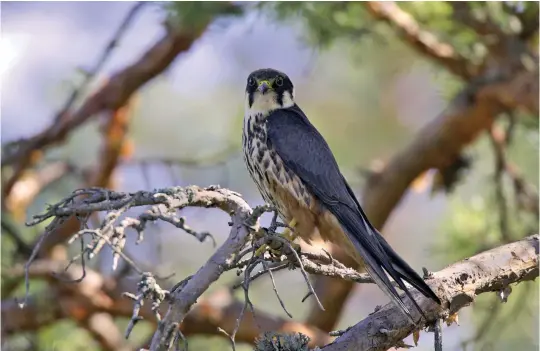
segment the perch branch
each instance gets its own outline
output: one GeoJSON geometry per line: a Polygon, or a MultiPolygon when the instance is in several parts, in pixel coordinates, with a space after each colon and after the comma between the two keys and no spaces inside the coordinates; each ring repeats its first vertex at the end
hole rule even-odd
{"type": "MultiPolygon", "coordinates": [[[[508,244],[457,263],[439,272],[432,274],[428,282],[443,300],[445,308],[441,309],[415,294],[428,317],[428,323],[456,312],[473,301],[474,297],[480,293],[505,291],[509,284],[534,279],[538,274],[538,236],[535,235],[514,243],[508,244]]],[[[135,287],[118,286],[110,288],[114,281],[108,281],[88,268],[87,278],[79,284],[64,285],[67,290],[63,289],[41,294],[36,302],[36,296],[31,298],[27,307],[21,310],[13,300],[5,300],[2,304],[2,317],[5,322],[4,333],[10,334],[25,330],[32,330],[62,318],[67,311],[81,319],[103,310],[115,316],[131,316],[133,307],[130,302],[120,297],[120,290],[135,290],[135,287]],[[44,316],[39,322],[35,319],[36,315],[44,316]],[[108,292],[110,298],[103,294],[100,290],[108,292]]],[[[346,332],[326,349],[339,350],[368,343],[372,335],[376,343],[374,348],[368,350],[384,350],[396,344],[416,329],[393,305],[389,304],[346,332]],[[356,337],[358,332],[363,333],[360,337],[356,337]]],[[[210,296],[199,301],[187,316],[180,328],[185,335],[201,334],[218,335],[217,327],[231,331],[244,304],[235,300],[227,289],[221,289],[210,296]]],[[[270,316],[257,310],[257,323],[255,323],[253,315],[247,311],[236,336],[238,341],[253,342],[255,336],[264,331],[301,332],[312,338],[311,346],[327,344],[329,337],[310,326],[270,316]],[[254,324],[261,325],[260,331],[254,324]]],[[[47,276],[47,272],[62,269],[63,265],[53,261],[38,261],[31,269],[31,277],[47,276]]],[[[74,277],[80,275],[81,266],[73,265],[68,274],[74,277]]],[[[140,315],[150,319],[154,313],[148,308],[143,308],[140,315]]],[[[11,274],[23,274],[23,268],[18,266],[11,274]]],[[[186,284],[180,291],[185,291],[186,284]]],[[[327,256],[320,255],[321,260],[327,256]]]]}
{"type": "MultiPolygon", "coordinates": [[[[440,319],[444,319],[472,303],[478,294],[502,291],[511,284],[537,279],[539,272],[538,264],[539,244],[539,235],[533,235],[519,241],[502,246],[482,253],[454,264],[432,275],[427,282],[443,302],[443,309],[414,290],[413,296],[423,310],[427,318],[427,324],[432,324],[440,319]]],[[[414,325],[392,304],[388,304],[351,328],[333,342],[321,349],[325,351],[350,350],[358,350],[383,351],[395,346],[414,331],[418,331],[423,325],[414,325]]],[[[418,319],[419,313],[415,311],[411,302],[407,300],[407,305],[418,319]]]]}

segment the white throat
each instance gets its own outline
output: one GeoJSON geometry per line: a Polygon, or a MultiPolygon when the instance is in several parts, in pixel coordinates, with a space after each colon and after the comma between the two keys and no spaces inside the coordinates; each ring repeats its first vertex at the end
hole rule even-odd
{"type": "Polygon", "coordinates": [[[250,108],[249,103],[249,96],[246,92],[245,101],[245,110],[246,114],[251,115],[261,114],[265,116],[270,112],[277,109],[288,108],[294,105],[293,97],[290,92],[286,91],[283,96],[282,105],[278,104],[277,99],[277,95],[275,92],[271,92],[264,94],[259,93],[257,90],[254,94],[253,104],[250,108]]]}

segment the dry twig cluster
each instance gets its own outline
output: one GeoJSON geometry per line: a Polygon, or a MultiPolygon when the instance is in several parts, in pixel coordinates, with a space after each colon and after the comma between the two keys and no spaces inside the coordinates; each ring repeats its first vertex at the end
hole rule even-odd
{"type": "MultiPolygon", "coordinates": [[[[72,195],[49,207],[45,213],[36,216],[27,225],[34,225],[46,220],[53,218],[42,237],[44,238],[68,217],[86,218],[94,212],[106,211],[106,215],[98,228],[90,229],[86,225],[72,237],[81,240],[83,235],[90,235],[89,243],[81,246],[81,252],[77,257],[84,261],[84,257],[91,260],[106,245],[111,246],[115,258],[122,257],[141,274],[137,294],[125,293],[134,303],[132,319],[126,332],[128,337],[137,322],[141,319],[139,312],[145,300],[149,300],[158,325],[151,344],[150,350],[169,350],[181,340],[188,344],[179,327],[192,307],[203,292],[227,270],[238,270],[238,274],[243,276],[243,281],[237,285],[243,288],[245,300],[232,333],[220,330],[230,338],[233,349],[242,318],[248,308],[254,315],[254,308],[249,298],[249,286],[252,281],[265,274],[269,274],[277,297],[287,315],[291,316],[279,294],[273,278],[273,272],[283,269],[299,269],[304,275],[310,294],[317,298],[306,273],[337,277],[354,282],[371,283],[370,278],[344,266],[329,254],[299,253],[292,244],[274,232],[278,225],[275,217],[269,229],[259,228],[258,218],[272,208],[264,206],[251,209],[237,193],[214,186],[206,188],[191,186],[185,188],[177,187],[131,193],[123,193],[97,188],[75,191],[72,195]],[[231,231],[227,239],[198,272],[180,282],[169,291],[162,289],[150,272],[143,272],[122,252],[126,239],[126,228],[132,228],[137,235],[137,241],[141,242],[146,222],[164,219],[202,241],[211,234],[200,235],[191,228],[185,229],[185,220],[178,218],[178,211],[189,206],[222,209],[231,215],[231,231]],[[142,206],[151,206],[136,218],[120,216],[129,209],[142,206]],[[263,257],[256,257],[253,252],[263,244],[268,244],[269,249],[263,257]],[[158,310],[163,302],[168,302],[168,310],[163,321],[158,310]],[[262,271],[252,274],[258,265],[262,265],[262,271]]],[[[436,325],[440,319],[446,319],[473,301],[476,295],[487,292],[501,292],[505,295],[509,284],[536,278],[538,274],[538,235],[483,253],[452,266],[438,273],[425,273],[428,282],[444,302],[443,309],[415,293],[415,297],[425,312],[427,320],[413,326],[392,304],[381,308],[355,326],[335,335],[341,336],[323,349],[337,350],[354,345],[359,349],[367,349],[367,343],[381,350],[401,343],[408,334],[419,331],[423,326],[436,325]],[[507,263],[504,267],[495,263],[502,259],[507,263]]],[[[30,275],[31,259],[25,267],[26,278],[30,275]]],[[[86,275],[84,262],[82,267],[82,278],[86,275]]],[[[38,244],[34,249],[34,254],[40,250],[38,244]]],[[[112,263],[116,269],[116,258],[112,263]]]]}

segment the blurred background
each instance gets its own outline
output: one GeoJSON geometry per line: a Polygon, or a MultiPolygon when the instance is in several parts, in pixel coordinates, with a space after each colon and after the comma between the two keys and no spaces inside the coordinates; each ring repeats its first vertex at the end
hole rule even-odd
{"type": "MultiPolygon", "coordinates": [[[[271,67],[286,72],[295,84],[297,102],[328,141],[346,178],[363,202],[366,212],[394,248],[419,272],[423,266],[434,271],[479,252],[538,232],[538,2],[449,3],[445,2],[365,3],[317,2],[266,3],[2,2],[0,48],[2,171],[2,348],[6,350],[134,350],[147,342],[156,325],[151,315],[138,325],[127,342],[122,335],[131,315],[131,304],[119,294],[134,290],[139,277],[124,266],[112,272],[110,250],[87,263],[91,273],[80,284],[66,283],[50,275],[51,270],[62,274],[66,262],[77,253],[77,245],[67,246],[66,241],[80,226],[72,217],[50,236],[39,252],[31,276],[29,308],[17,309],[17,304],[24,296],[22,268],[45,225],[29,228],[23,222],[80,187],[100,186],[122,191],[150,190],[162,187],[217,184],[241,193],[251,206],[263,203],[243,164],[240,152],[244,94],[247,75],[256,68],[271,67]]],[[[250,291],[258,322],[248,317],[238,333],[239,350],[251,350],[254,337],[266,329],[304,331],[307,324],[323,333],[358,323],[378,306],[389,302],[376,286],[344,283],[330,278],[312,278],[328,312],[319,311],[312,300],[300,303],[308,288],[297,270],[276,273],[276,282],[295,324],[283,312],[266,277],[254,282],[250,291]]],[[[495,295],[484,295],[459,313],[459,324],[444,328],[444,350],[538,350],[538,285],[531,282],[517,285],[506,304],[501,304],[495,295]]],[[[162,284],[168,287],[197,270],[215,249],[210,241],[202,243],[170,225],[159,223],[148,228],[143,242],[135,246],[136,235],[128,236],[126,251],[142,267],[164,276],[176,274],[162,284]]],[[[222,350],[231,348],[216,327],[232,332],[243,297],[242,291],[228,292],[237,279],[234,272],[228,272],[206,292],[182,327],[192,350],[222,350]]],[[[217,210],[187,209],[182,212],[191,227],[213,233],[219,246],[228,235],[227,215],[217,210]]],[[[417,350],[431,350],[433,335],[422,332],[417,350]]],[[[336,248],[328,247],[339,258],[347,261],[336,248]]]]}

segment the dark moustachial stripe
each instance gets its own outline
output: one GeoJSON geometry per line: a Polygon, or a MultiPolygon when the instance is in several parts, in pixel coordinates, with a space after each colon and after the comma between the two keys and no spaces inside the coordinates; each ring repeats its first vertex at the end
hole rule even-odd
{"type": "Polygon", "coordinates": [[[283,99],[284,93],[282,92],[278,94],[277,95],[277,100],[276,100],[279,105],[282,106],[283,106],[283,99]]]}

